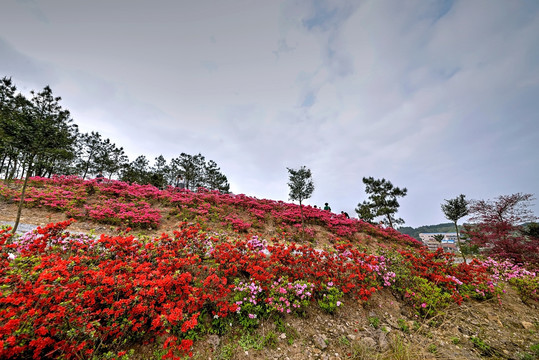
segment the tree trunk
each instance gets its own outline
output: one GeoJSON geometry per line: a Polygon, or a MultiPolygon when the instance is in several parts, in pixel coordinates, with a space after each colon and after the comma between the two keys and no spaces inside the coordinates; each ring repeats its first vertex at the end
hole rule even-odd
{"type": "Polygon", "coordinates": [[[7,157],[8,156],[7,153],[3,156],[2,161],[0,167],[0,175],[3,172],[4,164],[7,157]]]}
{"type": "Polygon", "coordinates": [[[302,240],[304,240],[304,236],[305,232],[304,227],[303,210],[301,200],[300,203],[300,213],[301,217],[302,233],[302,240]]]}
{"type": "Polygon", "coordinates": [[[8,163],[6,167],[5,177],[4,178],[4,182],[7,182],[9,178],[10,169],[12,161],[11,156],[8,161],[8,163]]]}
{"type": "Polygon", "coordinates": [[[17,214],[14,226],[12,232],[14,235],[19,225],[22,209],[24,202],[25,191],[26,191],[28,180],[31,174],[33,157],[32,157],[29,162],[28,166],[28,170],[26,173],[26,175],[21,193],[20,199],[18,207],[17,214]]]}
{"type": "Polygon", "coordinates": [[[457,236],[457,241],[460,253],[463,259],[464,263],[466,263],[466,259],[464,254],[463,253],[460,240],[458,229],[457,222],[454,222],[455,227],[457,236]]]}
{"type": "Polygon", "coordinates": [[[388,215],[387,217],[388,219],[389,225],[392,229],[393,228],[393,224],[391,220],[391,215],[388,215]]]}
{"type": "Polygon", "coordinates": [[[15,172],[17,167],[18,161],[17,157],[15,157],[12,167],[11,172],[8,178],[11,180],[12,179],[15,177],[15,172]]]}

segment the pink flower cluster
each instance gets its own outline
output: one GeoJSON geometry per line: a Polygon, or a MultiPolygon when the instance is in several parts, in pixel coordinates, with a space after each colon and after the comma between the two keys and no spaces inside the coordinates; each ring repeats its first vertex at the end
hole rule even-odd
{"type": "Polygon", "coordinates": [[[487,267],[492,274],[492,278],[497,282],[500,281],[508,281],[511,279],[528,277],[535,278],[537,273],[529,271],[520,265],[511,263],[513,262],[507,260],[500,262],[494,259],[489,257],[487,260],[483,261],[483,265],[487,267]]]}
{"type": "Polygon", "coordinates": [[[297,280],[293,282],[289,282],[287,278],[282,277],[272,283],[270,290],[270,295],[266,301],[271,309],[281,313],[288,313],[296,312],[308,305],[314,293],[314,284],[301,280],[297,280]]]}
{"type": "Polygon", "coordinates": [[[88,212],[88,216],[93,219],[104,222],[118,225],[156,227],[158,226],[161,219],[160,211],[152,208],[147,202],[142,201],[125,203],[115,199],[109,199],[90,206],[84,206],[88,212]]]}

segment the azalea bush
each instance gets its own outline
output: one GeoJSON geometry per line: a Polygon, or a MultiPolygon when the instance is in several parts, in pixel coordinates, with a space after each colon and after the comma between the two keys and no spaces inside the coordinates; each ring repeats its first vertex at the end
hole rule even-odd
{"type": "Polygon", "coordinates": [[[325,311],[331,314],[333,314],[342,304],[341,300],[343,296],[343,292],[333,285],[332,281],[327,284],[324,284],[320,293],[320,298],[318,301],[319,306],[325,311]]]}
{"type": "Polygon", "coordinates": [[[248,230],[252,225],[252,224],[241,219],[234,215],[230,215],[224,218],[226,220],[225,224],[230,224],[231,228],[235,230],[240,232],[244,232],[248,230]]]}
{"type": "MultiPolygon", "coordinates": [[[[301,212],[298,205],[272,200],[258,199],[241,194],[222,194],[217,191],[211,191],[201,188],[196,193],[185,189],[179,190],[170,186],[161,190],[152,185],[129,184],[124,182],[112,180],[98,183],[95,179],[85,180],[75,176],[53,176],[52,178],[32,177],[29,182],[30,186],[24,204],[29,207],[40,206],[53,210],[66,212],[67,216],[109,223],[115,225],[127,223],[134,227],[158,227],[160,223],[160,215],[157,206],[170,206],[178,209],[179,220],[193,220],[200,216],[208,217],[215,222],[220,222],[239,232],[247,232],[254,227],[261,228],[267,220],[271,219],[286,229],[294,229],[301,226],[301,212]],[[101,197],[97,204],[89,200],[91,196],[101,197]],[[245,216],[239,217],[233,213],[244,211],[245,216]],[[112,216],[115,211],[119,211],[118,216],[112,216]]],[[[349,219],[343,216],[309,206],[303,206],[306,225],[322,225],[335,237],[346,237],[351,239],[360,233],[384,239],[389,242],[418,248],[422,246],[420,242],[391,228],[382,229],[357,219],[349,219]]],[[[12,189],[3,184],[0,187],[0,197],[8,201],[17,202],[20,190],[12,189]]],[[[308,239],[313,239],[317,234],[313,227],[307,226],[306,231],[308,239]]]]}
{"type": "Polygon", "coordinates": [[[539,303],[539,278],[535,277],[527,276],[529,277],[517,278],[513,278],[509,280],[509,283],[515,287],[519,293],[523,302],[529,303],[532,302],[539,303]]]}
{"type": "Polygon", "coordinates": [[[517,264],[514,264],[508,260],[502,261],[498,261],[489,257],[487,260],[483,262],[483,265],[487,267],[490,273],[492,273],[492,278],[495,283],[505,281],[512,285],[516,288],[524,302],[539,302],[539,278],[536,272],[528,270],[521,265],[517,264]]]}
{"type": "Polygon", "coordinates": [[[197,237],[198,229],[189,228],[183,229],[181,238],[170,239],[166,236],[147,242],[137,240],[131,236],[123,237],[110,237],[102,235],[99,239],[69,237],[63,232],[69,221],[37,229],[38,236],[29,237],[23,247],[2,230],[0,240],[1,277],[0,312],[0,358],[90,358],[106,352],[118,353],[127,345],[141,342],[154,342],[159,338],[164,340],[163,345],[167,359],[190,353],[192,341],[185,338],[185,334],[196,326],[201,311],[209,303],[217,309],[215,315],[225,317],[237,308],[227,300],[231,289],[226,279],[219,276],[209,268],[201,266],[197,255],[188,253],[188,238],[197,237]]]}
{"type": "Polygon", "coordinates": [[[395,273],[394,284],[391,288],[397,295],[410,304],[418,315],[429,317],[435,315],[453,302],[460,304],[466,299],[486,300],[499,295],[503,292],[503,283],[496,281],[497,276],[489,262],[473,261],[469,264],[464,263],[456,264],[454,260],[454,255],[445,253],[440,249],[434,252],[430,252],[424,248],[416,251],[403,250],[386,253],[389,268],[395,273]]]}
{"type": "Polygon", "coordinates": [[[253,328],[258,326],[261,317],[267,313],[266,305],[264,301],[266,297],[263,290],[258,281],[243,282],[236,280],[233,297],[234,303],[237,307],[236,313],[240,324],[245,329],[253,328]]]}
{"type": "Polygon", "coordinates": [[[404,288],[404,299],[411,304],[417,315],[429,317],[436,315],[440,311],[448,306],[452,301],[451,294],[435,284],[422,277],[414,276],[410,279],[408,287],[404,288]]]}
{"type": "Polygon", "coordinates": [[[314,284],[301,280],[297,280],[293,282],[289,282],[287,277],[281,277],[272,283],[269,292],[269,298],[266,300],[269,308],[279,313],[284,314],[296,313],[297,314],[304,314],[305,310],[314,294],[314,284]]]}
{"type": "Polygon", "coordinates": [[[116,225],[124,225],[130,227],[156,227],[159,225],[161,218],[160,212],[157,210],[152,208],[150,204],[144,201],[130,202],[127,203],[116,199],[105,199],[101,202],[90,206],[85,206],[89,218],[105,223],[116,225]]]}

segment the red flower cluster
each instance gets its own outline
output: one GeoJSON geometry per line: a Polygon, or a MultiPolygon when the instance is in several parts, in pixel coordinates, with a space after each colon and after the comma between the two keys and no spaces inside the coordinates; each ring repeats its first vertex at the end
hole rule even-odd
{"type": "Polygon", "coordinates": [[[176,233],[174,240],[166,236],[146,242],[131,237],[110,237],[103,235],[98,239],[83,241],[65,241],[71,237],[63,231],[70,221],[43,227],[31,245],[19,253],[13,254],[13,246],[7,242],[11,236],[2,230],[0,241],[0,289],[0,358],[84,358],[101,351],[117,351],[119,344],[140,341],[154,341],[159,337],[166,337],[165,348],[169,350],[166,357],[189,353],[192,343],[182,335],[195,327],[201,310],[206,306],[218,307],[221,317],[236,309],[226,301],[230,288],[227,279],[219,275],[211,268],[201,265],[200,257],[189,250],[191,242],[198,242],[201,235],[198,228],[186,228],[176,233]]]}

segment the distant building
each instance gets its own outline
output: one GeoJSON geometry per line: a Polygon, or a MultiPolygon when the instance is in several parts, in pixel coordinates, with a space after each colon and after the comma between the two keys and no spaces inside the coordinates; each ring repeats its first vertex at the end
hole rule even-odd
{"type": "Polygon", "coordinates": [[[439,248],[441,248],[446,252],[456,253],[458,249],[457,246],[457,233],[420,233],[419,236],[422,242],[427,246],[429,250],[434,251],[439,248]],[[435,238],[436,235],[443,235],[443,239],[439,243],[435,238]]]}
{"type": "Polygon", "coordinates": [[[443,235],[443,241],[445,240],[457,242],[457,234],[455,233],[420,233],[419,236],[422,241],[425,242],[428,240],[435,240],[434,236],[439,235],[443,235]]]}

